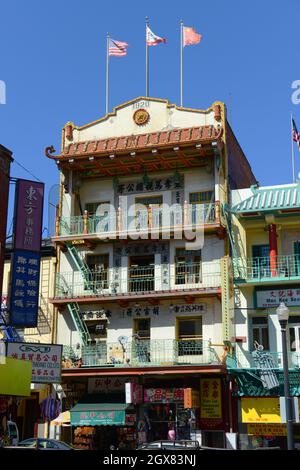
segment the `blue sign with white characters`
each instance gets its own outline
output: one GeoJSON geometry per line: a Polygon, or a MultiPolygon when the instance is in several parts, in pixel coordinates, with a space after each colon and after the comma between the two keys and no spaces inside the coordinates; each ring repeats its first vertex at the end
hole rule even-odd
{"type": "Polygon", "coordinates": [[[41,257],[40,253],[36,252],[20,250],[16,250],[13,255],[12,272],[12,279],[10,303],[9,308],[10,318],[9,325],[20,327],[37,327],[39,295],[40,256],[41,257]]]}

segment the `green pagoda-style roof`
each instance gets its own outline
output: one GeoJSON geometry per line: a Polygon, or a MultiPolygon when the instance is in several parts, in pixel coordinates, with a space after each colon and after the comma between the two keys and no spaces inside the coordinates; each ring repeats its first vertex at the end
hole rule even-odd
{"type": "Polygon", "coordinates": [[[278,211],[282,212],[289,211],[300,211],[300,181],[295,184],[284,185],[269,187],[263,187],[251,186],[252,196],[249,197],[232,207],[231,212],[238,214],[258,214],[261,212],[269,212],[278,211]]]}

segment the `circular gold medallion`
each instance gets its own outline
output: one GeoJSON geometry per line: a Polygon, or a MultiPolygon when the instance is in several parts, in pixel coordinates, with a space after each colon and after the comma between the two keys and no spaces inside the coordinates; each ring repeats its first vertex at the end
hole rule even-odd
{"type": "Polygon", "coordinates": [[[150,117],[149,112],[144,109],[139,109],[135,111],[133,117],[134,122],[138,125],[144,125],[149,121],[150,117]]]}

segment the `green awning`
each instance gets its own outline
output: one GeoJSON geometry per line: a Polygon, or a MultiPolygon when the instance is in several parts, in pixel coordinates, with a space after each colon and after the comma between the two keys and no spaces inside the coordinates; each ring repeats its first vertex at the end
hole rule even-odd
{"type": "MultiPolygon", "coordinates": [[[[274,371],[279,382],[279,386],[272,389],[268,389],[264,388],[259,375],[259,371],[256,369],[237,369],[235,370],[231,369],[230,373],[236,380],[237,388],[234,392],[234,396],[264,397],[271,396],[284,396],[284,375],[282,370],[278,370],[274,371]]],[[[300,371],[289,371],[290,389],[291,396],[300,396],[300,371]]]]}
{"type": "Polygon", "coordinates": [[[110,403],[98,404],[100,403],[92,404],[82,403],[76,405],[70,410],[71,418],[71,426],[82,426],[84,425],[89,426],[114,425],[125,425],[125,412],[129,405],[125,403],[110,403]]]}

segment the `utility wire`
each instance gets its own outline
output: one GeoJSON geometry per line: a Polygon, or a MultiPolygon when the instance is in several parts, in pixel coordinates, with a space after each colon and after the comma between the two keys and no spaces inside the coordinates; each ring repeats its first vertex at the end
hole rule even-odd
{"type": "Polygon", "coordinates": [[[25,167],[21,164],[14,158],[14,162],[18,165],[29,174],[35,179],[40,182],[43,182],[38,178],[25,167]]]}

